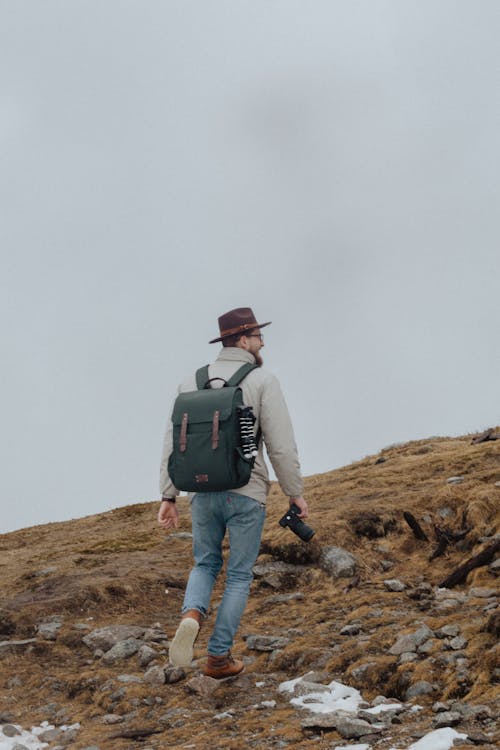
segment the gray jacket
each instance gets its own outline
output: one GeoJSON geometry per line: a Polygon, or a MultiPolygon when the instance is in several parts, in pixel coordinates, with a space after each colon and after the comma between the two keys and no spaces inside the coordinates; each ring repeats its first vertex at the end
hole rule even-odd
{"type": "MultiPolygon", "coordinates": [[[[233,491],[253,498],[262,503],[266,502],[270,484],[268,470],[264,459],[263,442],[282,491],[289,497],[300,497],[303,493],[303,485],[295,440],[288,410],[277,378],[262,367],[252,371],[241,383],[244,404],[252,407],[257,420],[255,430],[260,426],[263,438],[260,442],[259,449],[249,483],[233,491]]],[[[209,378],[219,377],[227,380],[242,364],[255,361],[252,354],[238,347],[223,347],[214,363],[209,366],[209,378]]],[[[163,496],[174,496],[179,494],[168,474],[168,459],[172,450],[173,443],[171,418],[169,417],[164,441],[160,474],[160,491],[163,496]]],[[[196,390],[196,381],[194,373],[179,386],[178,393],[196,390]]],[[[222,381],[215,381],[212,387],[222,387],[222,381]]]]}

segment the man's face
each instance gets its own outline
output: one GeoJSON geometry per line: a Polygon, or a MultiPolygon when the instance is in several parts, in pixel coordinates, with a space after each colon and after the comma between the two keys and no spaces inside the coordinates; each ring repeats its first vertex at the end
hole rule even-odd
{"type": "Polygon", "coordinates": [[[264,345],[263,335],[259,329],[255,329],[250,331],[240,339],[242,347],[253,355],[258,365],[263,365],[263,360],[260,351],[264,345]]]}

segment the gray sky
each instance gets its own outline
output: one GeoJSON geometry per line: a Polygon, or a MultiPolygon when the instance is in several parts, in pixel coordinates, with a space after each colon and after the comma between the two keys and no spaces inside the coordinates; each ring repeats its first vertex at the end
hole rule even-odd
{"type": "Polygon", "coordinates": [[[291,411],[305,475],[334,469],[395,442],[435,435],[458,435],[500,423],[498,321],[500,255],[499,250],[498,160],[500,153],[500,6],[496,1],[299,0],[98,0],[0,0],[0,325],[2,333],[0,531],[86,515],[157,497],[158,467],[166,416],[178,380],[217,355],[218,347],[206,344],[217,332],[217,315],[236,306],[252,306],[259,319],[274,321],[266,330],[265,365],[279,376],[291,411]]]}

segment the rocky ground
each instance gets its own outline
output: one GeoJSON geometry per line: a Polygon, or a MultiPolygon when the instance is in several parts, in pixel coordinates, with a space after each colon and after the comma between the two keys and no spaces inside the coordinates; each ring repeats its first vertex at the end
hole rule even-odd
{"type": "Polygon", "coordinates": [[[306,545],[277,523],[287,505],[277,486],[273,488],[252,594],[233,652],[245,660],[245,673],[224,684],[200,676],[208,634],[223,587],[217,584],[211,613],[200,634],[192,670],[173,669],[167,662],[168,642],[175,630],[191,558],[188,502],[181,499],[182,526],[166,536],[155,524],[157,503],[144,503],[73,521],[30,528],[0,536],[2,599],[0,614],[0,748],[36,747],[22,731],[35,727],[48,748],[206,748],[276,747],[409,749],[425,736],[429,750],[454,746],[498,747],[500,706],[498,643],[500,616],[498,610],[500,463],[500,441],[487,440],[476,444],[467,436],[455,439],[437,438],[395,446],[342,469],[308,478],[306,485],[315,537],[306,545]],[[451,573],[486,549],[488,558],[456,584],[445,581],[451,573]]]}

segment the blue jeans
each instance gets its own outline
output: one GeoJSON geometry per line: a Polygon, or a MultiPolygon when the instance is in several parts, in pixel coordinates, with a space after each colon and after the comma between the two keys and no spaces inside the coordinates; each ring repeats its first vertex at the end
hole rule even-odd
{"type": "Polygon", "coordinates": [[[208,609],[213,588],[223,563],[222,541],[228,529],[230,550],[227,564],[224,594],[218,610],[214,629],[208,643],[208,653],[215,656],[226,654],[233,644],[233,640],[246,604],[253,575],[252,570],[259,552],[261,536],[265,517],[265,508],[254,499],[237,493],[224,491],[198,494],[194,495],[191,503],[194,565],[189,576],[182,611],[196,609],[205,615],[208,609]]]}

